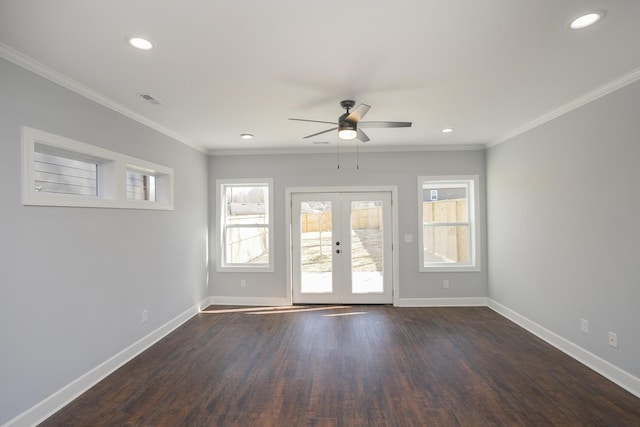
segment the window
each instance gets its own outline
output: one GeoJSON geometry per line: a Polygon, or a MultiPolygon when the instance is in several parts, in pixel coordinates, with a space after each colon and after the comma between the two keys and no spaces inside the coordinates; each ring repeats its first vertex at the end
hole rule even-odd
{"type": "Polygon", "coordinates": [[[23,205],[154,209],[173,210],[173,169],[163,166],[24,126],[22,139],[23,161],[23,205]]]}
{"type": "Polygon", "coordinates": [[[479,239],[477,223],[478,201],[478,176],[467,177],[419,177],[418,181],[420,260],[420,271],[479,271],[480,267],[477,247],[479,239]]]}
{"type": "Polygon", "coordinates": [[[220,201],[219,218],[220,241],[218,255],[218,271],[273,271],[273,238],[272,179],[260,179],[258,180],[217,180],[218,201],[220,201]]]}
{"type": "Polygon", "coordinates": [[[156,177],[152,174],[144,174],[146,173],[132,170],[127,170],[127,199],[132,200],[139,200],[156,201],[156,177]]]}
{"type": "Polygon", "coordinates": [[[34,159],[34,191],[38,192],[79,195],[97,197],[98,169],[97,161],[93,160],[81,160],[72,155],[65,155],[61,153],[49,154],[45,147],[40,144],[36,144],[34,159]]]}

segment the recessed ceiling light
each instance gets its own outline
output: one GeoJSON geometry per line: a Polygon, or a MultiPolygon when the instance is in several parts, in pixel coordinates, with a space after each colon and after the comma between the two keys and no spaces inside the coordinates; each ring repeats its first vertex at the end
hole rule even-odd
{"type": "Polygon", "coordinates": [[[442,129],[442,132],[445,133],[450,133],[454,131],[454,129],[452,128],[446,128],[442,129]]]}
{"type": "Polygon", "coordinates": [[[605,14],[605,10],[597,10],[581,16],[573,20],[568,26],[572,29],[580,29],[585,28],[594,24],[598,21],[603,18],[605,14]]]}
{"type": "Polygon", "coordinates": [[[240,135],[242,139],[251,139],[255,136],[252,134],[244,133],[240,135]]]}
{"type": "Polygon", "coordinates": [[[149,41],[143,38],[139,37],[132,37],[128,38],[128,43],[132,46],[138,49],[145,50],[149,50],[153,48],[153,44],[149,41]]]}

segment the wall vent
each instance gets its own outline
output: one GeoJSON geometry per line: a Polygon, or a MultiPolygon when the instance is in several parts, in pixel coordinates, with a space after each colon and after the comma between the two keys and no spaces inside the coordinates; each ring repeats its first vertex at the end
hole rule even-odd
{"type": "Polygon", "coordinates": [[[149,102],[156,105],[161,105],[161,102],[156,99],[151,95],[146,93],[139,93],[140,97],[149,102]]]}

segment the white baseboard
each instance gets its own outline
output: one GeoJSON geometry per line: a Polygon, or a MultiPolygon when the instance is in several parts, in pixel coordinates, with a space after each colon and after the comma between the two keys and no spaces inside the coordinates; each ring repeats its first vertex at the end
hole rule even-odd
{"type": "Polygon", "coordinates": [[[468,297],[466,298],[397,298],[393,305],[400,307],[453,307],[476,306],[487,306],[487,297],[468,297]]]}
{"type": "Polygon", "coordinates": [[[212,297],[206,297],[200,304],[199,311],[203,311],[205,309],[210,305],[212,305],[211,298],[212,297]]]}
{"type": "Polygon", "coordinates": [[[291,305],[290,301],[286,298],[257,297],[248,297],[226,296],[211,296],[209,299],[209,305],[231,305],[254,306],[286,306],[291,305]]]}
{"type": "Polygon", "coordinates": [[[190,308],[176,317],[107,360],[24,412],[6,423],[1,427],[31,427],[40,423],[68,404],[83,393],[135,357],[160,340],[198,313],[203,303],[190,308]]]}
{"type": "Polygon", "coordinates": [[[521,315],[497,302],[489,298],[487,298],[488,307],[555,347],[616,384],[638,397],[640,397],[640,378],[636,377],[564,338],[521,315]]]}

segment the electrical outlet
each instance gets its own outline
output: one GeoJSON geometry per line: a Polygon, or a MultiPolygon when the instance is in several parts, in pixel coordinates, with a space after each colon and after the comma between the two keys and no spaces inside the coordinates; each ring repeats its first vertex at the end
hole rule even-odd
{"type": "Polygon", "coordinates": [[[246,287],[246,281],[245,279],[241,279],[240,282],[240,286],[242,287],[246,287]]]}
{"type": "Polygon", "coordinates": [[[445,279],[443,282],[443,288],[448,289],[449,287],[449,280],[445,279]]]}
{"type": "Polygon", "coordinates": [[[148,312],[147,310],[143,310],[142,313],[142,322],[147,322],[148,320],[148,312]]]}
{"type": "Polygon", "coordinates": [[[609,332],[608,335],[608,340],[609,346],[614,348],[618,348],[617,335],[617,334],[613,332],[609,332]]]}
{"type": "Polygon", "coordinates": [[[589,324],[588,320],[584,319],[581,319],[581,331],[586,334],[590,333],[589,332],[589,324]]]}

